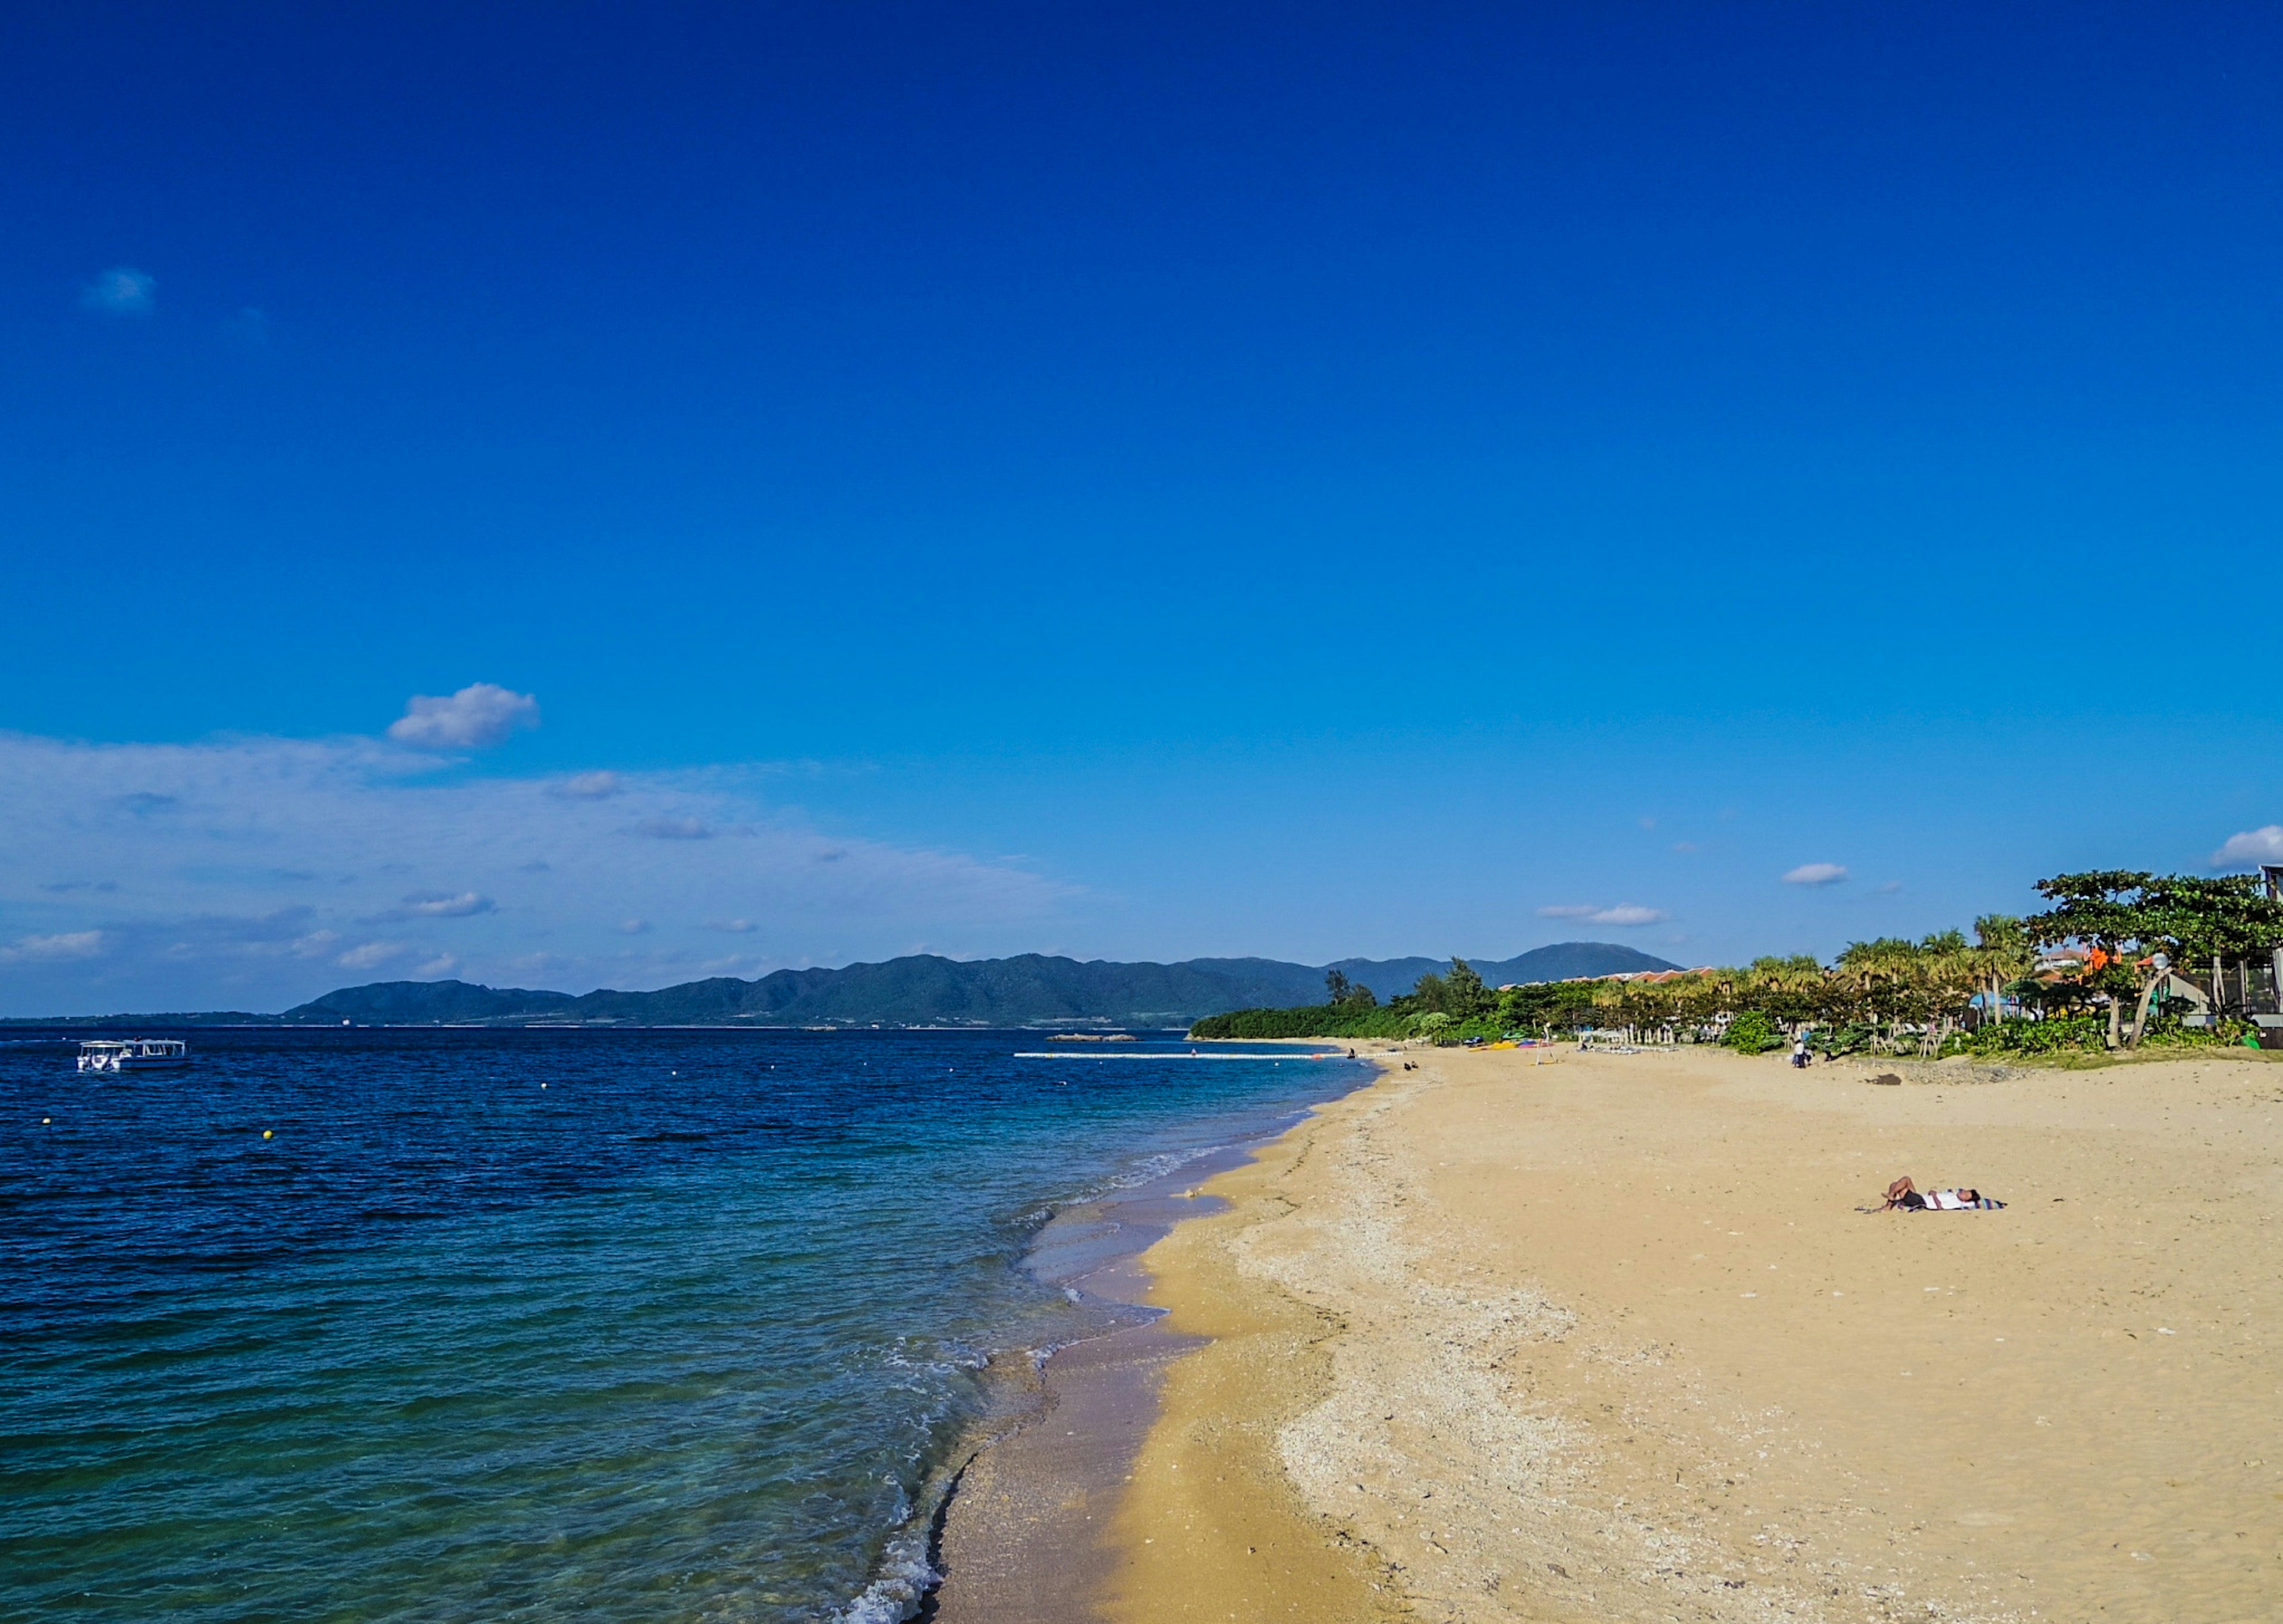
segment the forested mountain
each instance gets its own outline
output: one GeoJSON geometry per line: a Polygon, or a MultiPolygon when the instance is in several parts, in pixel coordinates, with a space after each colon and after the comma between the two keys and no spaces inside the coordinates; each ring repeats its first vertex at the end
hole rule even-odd
{"type": "MultiPolygon", "coordinates": [[[[749,1022],[758,1024],[881,1024],[1009,1026],[1069,1022],[1173,1026],[1234,1009],[1312,1003],[1322,998],[1326,970],[1335,968],[1386,998],[1408,990],[1422,973],[1447,968],[1447,960],[1421,958],[1313,967],[1263,959],[1201,959],[1170,964],[1086,961],[1036,954],[976,961],[921,955],[830,969],[780,970],[754,981],[717,977],[650,991],[600,991],[576,996],[557,991],[488,988],[456,981],[382,983],[339,990],[284,1013],[291,1022],[400,1024],[530,1020],[676,1024],[749,1022]]],[[[1512,960],[1477,963],[1490,984],[1675,967],[1629,948],[1609,944],[1572,943],[1541,948],[1512,960]]]]}

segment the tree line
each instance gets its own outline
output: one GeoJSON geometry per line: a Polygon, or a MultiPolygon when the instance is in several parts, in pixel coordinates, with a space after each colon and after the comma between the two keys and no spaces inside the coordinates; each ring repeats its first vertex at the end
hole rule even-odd
{"type": "Polygon", "coordinates": [[[1402,1038],[1448,1043],[1615,1029],[1662,1042],[1718,1042],[1753,1053],[1804,1035],[1821,1052],[2031,1053],[2077,1048],[2139,1048],[2144,1042],[2216,1043],[2256,1038],[2242,1006],[2252,987],[2271,987],[2273,956],[2283,944],[2283,903],[2264,894],[2259,875],[2186,876],[2095,870],[2038,881],[2036,889],[2050,906],[2026,918],[1991,913],[1975,921],[1971,939],[1961,930],[1852,943],[1828,965],[1810,955],[1762,957],[1745,966],[1695,971],[1656,980],[1614,977],[1491,989],[1463,959],[1385,1002],[1336,969],[1328,975],[1325,1003],[1296,1008],[1242,1010],[1196,1022],[1196,1038],[1402,1038]],[[2200,1028],[2182,1023],[2192,1011],[2208,1016],[2200,1028]]]}

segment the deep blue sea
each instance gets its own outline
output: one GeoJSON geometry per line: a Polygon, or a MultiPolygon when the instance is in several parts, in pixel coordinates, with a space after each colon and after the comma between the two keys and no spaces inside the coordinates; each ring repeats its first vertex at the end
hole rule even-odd
{"type": "Polygon", "coordinates": [[[1188,1061],[1185,1041],[1149,1060],[1015,1059],[1044,1045],[1033,1033],[356,1030],[191,1032],[192,1068],[93,1082],[72,1070],[75,1043],[0,1039],[0,1619],[213,1620],[890,1620],[908,1614],[924,1584],[927,1526],[948,1459],[991,1402],[988,1358],[1024,1357],[1081,1333],[1086,1311],[1022,1267],[1026,1245],[1052,1212],[1272,1128],[1361,1079],[1345,1062],[1188,1061]]]}

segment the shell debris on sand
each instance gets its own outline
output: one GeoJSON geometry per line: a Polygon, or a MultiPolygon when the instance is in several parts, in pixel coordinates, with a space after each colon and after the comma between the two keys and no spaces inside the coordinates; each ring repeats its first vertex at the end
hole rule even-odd
{"type": "MultiPolygon", "coordinates": [[[[2070,1076],[2041,1071],[1887,1095],[1723,1053],[1580,1057],[1517,1094],[1511,1055],[1440,1053],[1320,1112],[1252,1169],[1212,1186],[1234,1209],[1176,1231],[1164,1302],[1179,1319],[1214,1271],[1218,1336],[1245,1338],[1247,1311],[1283,1339],[1255,1351],[1251,1381],[1196,1382],[1167,1413],[1162,1466],[1240,1460],[1231,1439],[1258,1437],[1254,1499],[1289,1489],[1297,1531],[1347,1577],[1312,1600],[1312,1620],[1403,1616],[1458,1620],[1982,1620],[2092,1616],[2162,1624],[2262,1617],[2283,1550],[2278,1475],[2248,1463],[2283,1457],[2283,1427],[2269,1398],[2283,1369],[2283,1291],[2264,1257],[2264,1193],[2283,1187],[2283,1142],[2261,1064],[2188,1080],[2156,1066],[2104,1079],[2098,1113],[2085,1110],[2070,1076]],[[1894,1171],[1951,1169],[2017,1200],[2001,1217],[1861,1219],[1854,1205],[1894,1171]],[[2115,1307],[2162,1296],[2170,1315],[2153,1331],[2115,1307]],[[2225,1337],[2161,1336],[2209,1320],[2225,1337]]],[[[1207,1481],[1150,1500],[1158,1531],[1188,1533],[1179,1565],[1129,1573],[1114,1619],[1214,1618],[1212,1525],[1243,1513],[1207,1481]]]]}

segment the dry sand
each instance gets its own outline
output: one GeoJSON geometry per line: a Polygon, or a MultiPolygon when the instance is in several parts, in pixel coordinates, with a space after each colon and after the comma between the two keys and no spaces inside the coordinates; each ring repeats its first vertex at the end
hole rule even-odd
{"type": "Polygon", "coordinates": [[[2255,1055],[1875,1087],[1858,1066],[1808,1069],[1707,1052],[1610,1056],[1412,1050],[1419,1071],[1391,1071],[1208,1186],[1230,1209],[1180,1226],[1145,1257],[1173,1330],[1214,1340],[1174,1361],[1116,1516],[1099,1611],[1111,1620],[2269,1620],[2283,1613],[2283,1068],[2255,1055]],[[2011,1203],[2004,1212],[1863,1216],[1900,1172],[1926,1186],[1971,1184],[2011,1203]]]}

